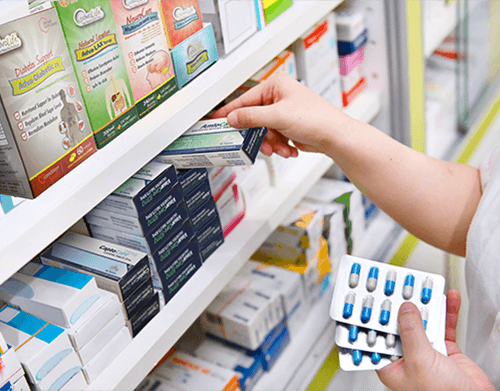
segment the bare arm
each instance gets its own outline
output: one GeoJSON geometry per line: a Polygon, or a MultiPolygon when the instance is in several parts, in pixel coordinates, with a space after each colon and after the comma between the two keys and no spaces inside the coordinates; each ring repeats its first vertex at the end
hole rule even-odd
{"type": "Polygon", "coordinates": [[[436,247],[460,255],[465,255],[466,239],[469,226],[481,197],[481,190],[478,170],[468,166],[438,160],[412,150],[371,126],[351,118],[319,96],[291,78],[280,74],[259,85],[215,113],[216,116],[227,116],[230,124],[236,127],[267,126],[270,130],[262,147],[262,152],[269,155],[275,152],[285,157],[297,156],[297,149],[289,144],[290,139],[299,150],[325,153],[335,161],[351,181],[373,202],[414,235],[436,247]]]}

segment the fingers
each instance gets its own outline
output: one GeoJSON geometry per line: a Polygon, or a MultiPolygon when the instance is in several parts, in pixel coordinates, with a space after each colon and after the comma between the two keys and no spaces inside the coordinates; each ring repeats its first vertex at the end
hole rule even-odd
{"type": "Polygon", "coordinates": [[[405,375],[405,371],[403,367],[403,360],[398,360],[390,364],[381,369],[376,371],[380,381],[390,389],[394,390],[398,390],[402,389],[407,385],[405,381],[406,377],[405,375]]]}
{"type": "Polygon", "coordinates": [[[280,116],[278,110],[274,104],[269,106],[259,106],[239,108],[230,112],[227,116],[228,122],[232,127],[239,128],[244,128],[257,127],[261,126],[271,128],[278,128],[283,127],[279,120],[280,116]]]}
{"type": "Polygon", "coordinates": [[[245,107],[254,106],[259,106],[264,104],[263,93],[266,84],[260,83],[239,97],[223,107],[218,110],[211,116],[215,118],[227,117],[229,113],[237,109],[245,107]]]}
{"type": "Polygon", "coordinates": [[[445,341],[456,342],[456,329],[458,321],[458,317],[461,304],[461,296],[458,290],[452,288],[447,294],[446,317],[446,326],[445,341]]]}
{"type": "Polygon", "coordinates": [[[425,360],[425,356],[432,351],[432,347],[425,333],[421,314],[417,307],[412,302],[406,302],[399,309],[398,317],[400,332],[400,336],[404,353],[404,360],[410,365],[415,364],[419,364],[421,360],[425,360]]]}

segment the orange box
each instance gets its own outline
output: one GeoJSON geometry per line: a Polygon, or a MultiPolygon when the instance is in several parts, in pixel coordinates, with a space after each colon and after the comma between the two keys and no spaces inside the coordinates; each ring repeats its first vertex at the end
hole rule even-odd
{"type": "Polygon", "coordinates": [[[187,38],[203,28],[202,16],[198,0],[161,0],[162,15],[168,40],[169,48],[172,48],[187,38]]]}

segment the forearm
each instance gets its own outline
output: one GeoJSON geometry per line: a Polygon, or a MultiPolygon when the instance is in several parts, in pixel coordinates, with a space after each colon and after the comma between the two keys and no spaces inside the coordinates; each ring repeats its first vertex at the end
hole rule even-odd
{"type": "Polygon", "coordinates": [[[434,246],[459,255],[465,255],[467,233],[481,196],[481,191],[479,173],[477,169],[469,166],[434,159],[405,146],[371,126],[358,121],[348,120],[340,131],[336,130],[329,144],[327,153],[339,166],[350,180],[372,201],[412,234],[434,246]]]}

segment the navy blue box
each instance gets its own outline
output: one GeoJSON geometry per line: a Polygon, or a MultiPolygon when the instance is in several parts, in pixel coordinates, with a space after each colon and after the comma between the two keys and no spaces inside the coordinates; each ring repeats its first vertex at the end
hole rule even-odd
{"type": "Polygon", "coordinates": [[[194,169],[178,169],[177,174],[178,180],[183,190],[184,194],[188,194],[201,184],[204,181],[208,179],[208,172],[206,168],[198,168],[194,169]]]}
{"type": "Polygon", "coordinates": [[[224,242],[224,237],[223,232],[218,214],[208,223],[196,234],[199,244],[200,252],[202,257],[204,263],[212,253],[213,254],[224,242]]]}
{"type": "Polygon", "coordinates": [[[338,41],[337,43],[339,56],[345,56],[353,53],[362,47],[367,42],[368,36],[368,32],[366,28],[353,42],[342,41],[338,41]]]}
{"type": "Polygon", "coordinates": [[[155,294],[151,278],[149,278],[137,289],[123,302],[128,319],[131,319],[140,312],[144,305],[148,303],[151,297],[155,294]]]}
{"type": "Polygon", "coordinates": [[[214,217],[218,218],[218,214],[214,200],[211,197],[207,202],[193,212],[189,212],[189,214],[195,233],[199,233],[204,226],[211,222],[214,217]]]}
{"type": "Polygon", "coordinates": [[[131,332],[134,338],[147,324],[160,310],[160,306],[158,293],[155,293],[153,297],[144,305],[141,312],[136,314],[132,319],[125,322],[127,326],[131,332]]]}
{"type": "Polygon", "coordinates": [[[208,179],[188,194],[183,192],[187,208],[190,213],[195,211],[209,200],[212,196],[210,185],[208,179]]]}

